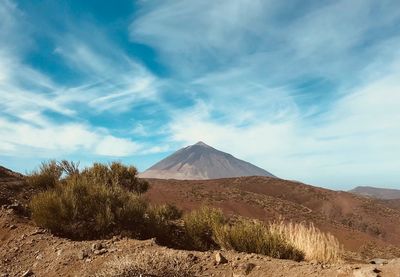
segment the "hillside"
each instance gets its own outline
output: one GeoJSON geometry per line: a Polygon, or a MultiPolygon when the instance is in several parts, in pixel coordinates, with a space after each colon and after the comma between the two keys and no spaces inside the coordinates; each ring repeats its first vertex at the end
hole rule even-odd
{"type": "Polygon", "coordinates": [[[387,206],[384,202],[354,195],[346,192],[339,192],[311,186],[296,182],[267,177],[242,177],[214,180],[194,180],[190,181],[149,179],[151,188],[147,195],[152,201],[157,203],[172,202],[184,209],[189,210],[204,204],[222,208],[226,213],[239,215],[269,221],[277,220],[281,217],[287,220],[312,222],[322,230],[330,232],[336,236],[348,251],[358,252],[359,258],[371,258],[378,255],[389,257],[400,255],[400,231],[398,227],[400,223],[400,210],[387,206]]]}
{"type": "Polygon", "coordinates": [[[157,163],[139,175],[140,177],[147,178],[174,179],[199,180],[200,179],[213,179],[246,176],[266,176],[273,177],[273,175],[265,170],[242,160],[236,158],[230,154],[220,151],[202,142],[198,142],[198,143],[181,149],[157,163]]]}
{"type": "Polygon", "coordinates": [[[380,199],[400,199],[400,190],[396,189],[390,189],[373,187],[363,186],[359,186],[349,191],[350,192],[359,195],[380,199]]]}

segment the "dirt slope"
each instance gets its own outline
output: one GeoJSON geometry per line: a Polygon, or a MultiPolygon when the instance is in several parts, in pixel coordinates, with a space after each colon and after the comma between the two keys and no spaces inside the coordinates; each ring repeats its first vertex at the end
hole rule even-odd
{"type": "Polygon", "coordinates": [[[196,180],[189,181],[150,179],[151,189],[147,194],[148,198],[157,203],[169,202],[174,203],[184,209],[189,210],[204,204],[222,208],[226,213],[261,219],[267,221],[278,220],[281,216],[285,219],[298,222],[302,221],[311,222],[324,231],[330,232],[336,236],[347,250],[359,253],[353,257],[359,259],[371,258],[377,255],[388,257],[400,256],[400,249],[400,211],[390,207],[381,201],[358,196],[345,192],[339,192],[311,186],[296,182],[266,177],[242,177],[213,180],[196,180]]]}

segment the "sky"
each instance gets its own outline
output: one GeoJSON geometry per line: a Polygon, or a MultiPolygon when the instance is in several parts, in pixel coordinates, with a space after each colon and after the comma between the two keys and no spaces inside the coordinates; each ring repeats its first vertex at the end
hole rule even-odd
{"type": "Polygon", "coordinates": [[[229,0],[144,0],[134,1],[72,0],[68,1],[42,0],[0,0],[0,164],[23,173],[31,171],[42,161],[53,159],[68,159],[88,165],[95,161],[106,162],[116,160],[135,165],[141,171],[180,148],[201,141],[261,167],[279,177],[335,189],[348,189],[360,184],[400,189],[400,2],[396,0],[309,1],[229,0]]]}

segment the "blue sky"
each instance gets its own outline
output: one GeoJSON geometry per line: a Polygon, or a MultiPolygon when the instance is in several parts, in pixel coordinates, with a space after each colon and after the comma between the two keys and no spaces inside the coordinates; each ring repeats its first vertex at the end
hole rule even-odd
{"type": "Polygon", "coordinates": [[[241,0],[201,1],[191,0],[91,1],[1,0],[0,5],[0,164],[22,172],[30,171],[41,161],[53,158],[80,161],[84,165],[97,161],[119,160],[135,164],[141,171],[181,147],[201,140],[215,147],[260,166],[280,177],[336,189],[346,189],[356,185],[369,185],[400,188],[400,5],[397,1],[295,1],[241,0]]]}

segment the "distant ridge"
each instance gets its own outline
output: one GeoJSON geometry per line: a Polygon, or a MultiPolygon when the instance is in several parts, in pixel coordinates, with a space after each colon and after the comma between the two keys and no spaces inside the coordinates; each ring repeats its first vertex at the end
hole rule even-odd
{"type": "Polygon", "coordinates": [[[199,142],[193,145],[188,146],[177,151],[171,155],[157,163],[139,175],[140,177],[145,178],[174,179],[200,180],[205,179],[212,179],[247,176],[264,176],[275,177],[269,172],[250,163],[236,158],[230,154],[218,150],[202,142],[199,142]]]}
{"type": "Polygon", "coordinates": [[[375,187],[363,186],[359,186],[349,191],[350,192],[354,194],[370,197],[379,199],[383,199],[387,200],[392,199],[400,199],[400,190],[394,189],[379,188],[375,187]]]}

